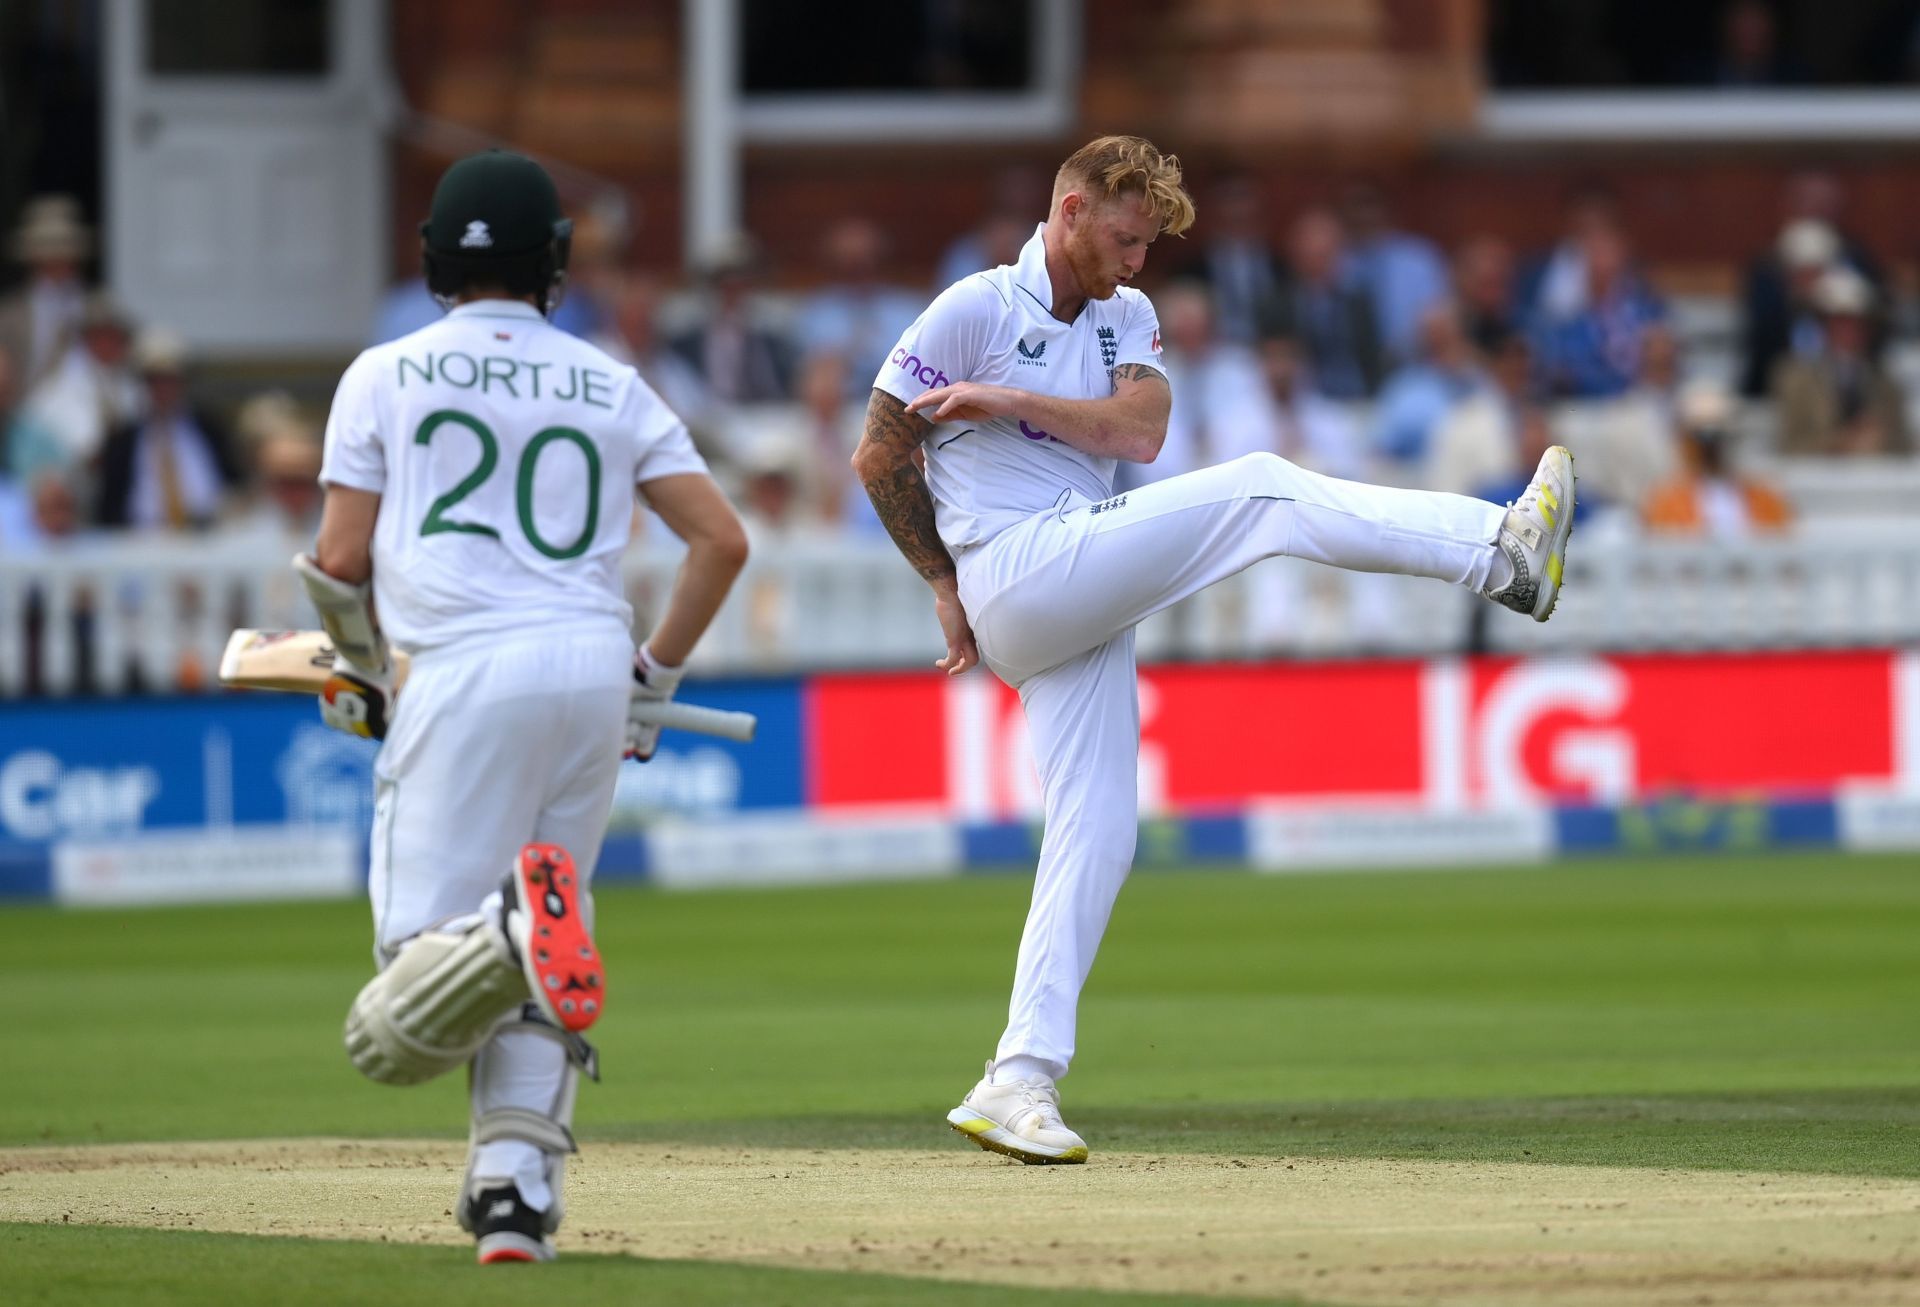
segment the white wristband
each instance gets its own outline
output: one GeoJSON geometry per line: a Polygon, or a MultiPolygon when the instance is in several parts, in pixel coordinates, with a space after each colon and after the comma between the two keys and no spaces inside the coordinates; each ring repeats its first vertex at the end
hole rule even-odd
{"type": "Polygon", "coordinates": [[[638,651],[638,656],[645,669],[647,687],[671,695],[677,688],[684,674],[684,665],[668,665],[655,656],[648,645],[642,645],[638,651]]]}

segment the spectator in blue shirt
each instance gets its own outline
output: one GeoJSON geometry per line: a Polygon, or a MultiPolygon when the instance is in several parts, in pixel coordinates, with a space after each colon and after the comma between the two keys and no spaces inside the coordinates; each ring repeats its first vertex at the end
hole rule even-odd
{"type": "Polygon", "coordinates": [[[825,355],[835,358],[842,365],[845,393],[850,400],[865,396],[893,346],[926,306],[924,294],[887,283],[881,276],[886,250],[886,237],[877,224],[861,216],[841,220],[826,234],[825,255],[833,280],[803,301],[795,329],[805,360],[825,355]]]}
{"type": "Polygon", "coordinates": [[[1414,358],[1420,348],[1423,315],[1449,293],[1448,268],[1436,246],[1425,238],[1394,229],[1385,197],[1377,185],[1365,181],[1352,184],[1341,198],[1341,217],[1347,240],[1342,272],[1349,283],[1365,290],[1372,303],[1383,347],[1390,363],[1402,363],[1414,358]]]}
{"type": "Polygon", "coordinates": [[[1665,308],[1632,266],[1624,234],[1610,222],[1591,226],[1581,237],[1579,250],[1585,274],[1584,294],[1577,310],[1559,316],[1545,309],[1532,326],[1541,375],[1551,397],[1596,398],[1618,396],[1631,388],[1639,371],[1645,333],[1650,326],[1665,320],[1665,308]]]}
{"type": "Polygon", "coordinates": [[[1486,387],[1487,379],[1466,333],[1459,307],[1449,300],[1430,306],[1420,318],[1420,357],[1394,373],[1381,393],[1376,411],[1374,445],[1379,456],[1408,465],[1418,465],[1426,458],[1429,441],[1436,427],[1461,403],[1486,387]]]}

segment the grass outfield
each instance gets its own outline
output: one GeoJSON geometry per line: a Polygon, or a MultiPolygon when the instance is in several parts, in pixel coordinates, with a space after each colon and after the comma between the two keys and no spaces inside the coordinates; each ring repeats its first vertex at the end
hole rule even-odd
{"type": "MultiPolygon", "coordinates": [[[[1139,875],[1123,895],[1083,1007],[1080,1065],[1065,1086],[1069,1121],[1104,1152],[1633,1167],[1920,1179],[1912,1128],[1920,1119],[1920,867],[1913,858],[1813,856],[1565,864],[1552,870],[1282,877],[1213,873],[1139,875]]],[[[682,896],[614,888],[600,894],[600,937],[612,979],[609,1014],[598,1029],[606,1082],[582,1090],[578,1129],[584,1140],[849,1149],[962,1149],[940,1118],[972,1082],[997,1033],[1029,882],[1011,878],[682,896]]],[[[364,905],[320,904],[70,913],[34,908],[0,911],[0,981],[10,1001],[0,1146],[299,1136],[459,1138],[465,1099],[458,1077],[408,1092],[367,1085],[348,1067],[337,1038],[346,1004],[370,968],[364,905]]],[[[29,1271],[84,1249],[90,1275],[154,1264],[155,1235],[11,1226],[0,1233],[1,1262],[29,1271]]],[[[207,1253],[208,1263],[236,1268],[341,1257],[336,1250],[225,1237],[243,1252],[207,1253]]],[[[860,1301],[824,1280],[807,1286],[765,1282],[765,1300],[860,1301]]],[[[100,1286],[45,1279],[44,1301],[108,1301],[100,1286]]],[[[689,1265],[687,1277],[810,1273],[689,1265]]]]}
{"type": "MultiPolygon", "coordinates": [[[[344,1303],[418,1304],[424,1307],[526,1307],[530,1300],[523,1273],[476,1267],[441,1250],[387,1245],[134,1229],[0,1226],[0,1284],[13,1284],[15,1307],[83,1303],[91,1307],[157,1307],[216,1303],[273,1304],[277,1307],[337,1307],[344,1303]]],[[[571,1256],[538,1271],[542,1299],[587,1304],[638,1303],[701,1307],[752,1303],[759,1307],[894,1307],[1006,1307],[1006,1289],[895,1276],[753,1267],[589,1254],[571,1256]]],[[[1019,1300],[1040,1307],[1159,1307],[1196,1300],[1172,1296],[1023,1290],[1019,1300]]]]}

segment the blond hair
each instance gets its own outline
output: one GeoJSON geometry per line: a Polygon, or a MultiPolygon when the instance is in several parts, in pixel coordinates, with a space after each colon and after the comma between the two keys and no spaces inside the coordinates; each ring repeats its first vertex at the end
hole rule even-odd
{"type": "Polygon", "coordinates": [[[1061,166],[1056,176],[1053,195],[1055,205],[1066,192],[1079,189],[1104,200],[1126,195],[1143,200],[1158,217],[1161,232],[1179,235],[1192,225],[1196,216],[1193,201],[1184,189],[1181,164],[1177,156],[1160,152],[1150,141],[1138,136],[1110,135],[1094,139],[1073,153],[1061,166]]]}

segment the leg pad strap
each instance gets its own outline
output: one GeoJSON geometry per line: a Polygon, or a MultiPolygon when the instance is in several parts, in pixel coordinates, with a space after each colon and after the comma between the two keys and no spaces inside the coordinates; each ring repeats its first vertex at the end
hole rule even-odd
{"type": "Polygon", "coordinates": [[[529,1143],[549,1153],[574,1154],[579,1150],[568,1125],[538,1112],[527,1109],[508,1107],[494,1109],[479,1116],[472,1123],[471,1143],[475,1146],[508,1139],[529,1143]]]}

